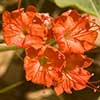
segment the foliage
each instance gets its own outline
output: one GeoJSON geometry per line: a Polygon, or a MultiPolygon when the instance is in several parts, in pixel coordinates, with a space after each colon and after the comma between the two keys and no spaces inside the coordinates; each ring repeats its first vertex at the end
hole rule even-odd
{"type": "Polygon", "coordinates": [[[87,1],[81,0],[54,0],[54,1],[58,6],[62,8],[69,7],[74,7],[75,8],[76,7],[81,10],[88,13],[92,14],[97,15],[97,11],[100,15],[100,0],[85,0],[87,1]]]}

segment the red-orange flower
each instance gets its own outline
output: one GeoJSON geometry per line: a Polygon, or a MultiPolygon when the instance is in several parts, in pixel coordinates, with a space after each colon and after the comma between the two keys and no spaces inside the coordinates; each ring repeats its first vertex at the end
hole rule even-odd
{"type": "Polygon", "coordinates": [[[51,17],[47,16],[47,15],[42,13],[42,14],[39,13],[34,10],[36,9],[32,6],[29,6],[26,11],[25,13],[23,8],[21,8],[19,9],[11,12],[5,11],[3,14],[3,28],[5,40],[8,45],[16,45],[16,46],[24,48],[29,47],[34,47],[36,49],[40,48],[44,44],[47,37],[46,37],[48,32],[47,28],[48,28],[51,17]]]}
{"type": "Polygon", "coordinates": [[[50,46],[46,46],[40,49],[41,50],[36,51],[32,48],[30,48],[26,50],[26,56],[24,62],[24,67],[26,74],[26,78],[27,80],[31,80],[33,83],[42,84],[48,87],[51,87],[49,86],[53,85],[53,81],[59,78],[61,68],[63,67],[64,61],[64,56],[56,49],[50,46]]]}
{"type": "Polygon", "coordinates": [[[56,39],[58,43],[60,50],[65,53],[65,52],[68,53],[72,53],[70,52],[77,53],[84,53],[84,52],[89,50],[95,47],[94,45],[94,41],[95,41],[97,36],[96,25],[94,26],[95,22],[91,23],[93,22],[89,19],[89,16],[85,15],[83,15],[83,16],[79,14],[74,10],[70,10],[70,11],[63,13],[60,17],[59,15],[56,19],[55,17],[54,23],[54,27],[52,29],[54,33],[56,39]],[[94,27],[94,30],[93,28],[94,27]]]}
{"type": "Polygon", "coordinates": [[[54,89],[57,95],[59,95],[63,93],[65,90],[65,92],[70,94],[71,93],[73,92],[71,91],[72,89],[76,90],[80,90],[86,88],[87,86],[88,80],[90,79],[91,75],[89,72],[82,68],[76,67],[75,69],[68,71],[64,70],[62,73],[62,77],[60,81],[59,79],[59,81],[55,83],[55,85],[54,89]]]}
{"type": "Polygon", "coordinates": [[[87,57],[83,55],[75,54],[71,53],[73,54],[65,55],[66,57],[65,62],[66,60],[66,62],[61,72],[62,74],[61,78],[58,79],[58,81],[55,81],[55,85],[53,86],[55,86],[55,90],[57,94],[58,95],[59,95],[64,92],[64,91],[68,93],[72,93],[71,90],[71,89],[78,90],[85,88],[87,85],[87,83],[89,79],[91,76],[88,71],[84,70],[86,69],[83,69],[89,67],[92,63],[93,62],[92,59],[87,57]]]}

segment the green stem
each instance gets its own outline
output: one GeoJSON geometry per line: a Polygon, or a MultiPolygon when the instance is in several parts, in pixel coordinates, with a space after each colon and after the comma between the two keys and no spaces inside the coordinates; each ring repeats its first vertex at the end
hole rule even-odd
{"type": "Polygon", "coordinates": [[[24,81],[21,81],[17,82],[13,84],[11,84],[11,85],[6,87],[2,89],[0,89],[0,94],[8,91],[24,83],[24,81]]]}
{"type": "Polygon", "coordinates": [[[17,48],[16,46],[3,46],[1,47],[0,48],[0,52],[11,50],[16,50],[21,48],[17,48]]]}

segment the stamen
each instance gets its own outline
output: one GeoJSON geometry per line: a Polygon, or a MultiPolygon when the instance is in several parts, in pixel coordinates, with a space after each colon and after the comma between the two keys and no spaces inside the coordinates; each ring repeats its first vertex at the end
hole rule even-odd
{"type": "Polygon", "coordinates": [[[92,83],[88,83],[87,86],[88,87],[92,89],[93,89],[94,92],[100,92],[100,86],[96,86],[92,83]]]}
{"type": "Polygon", "coordinates": [[[100,83],[100,80],[92,82],[91,83],[95,84],[100,83]]]}
{"type": "Polygon", "coordinates": [[[94,76],[94,73],[92,73],[91,76],[94,76]]]}
{"type": "MultiPolygon", "coordinates": [[[[100,86],[93,85],[99,83],[100,83],[100,80],[92,82],[87,82],[88,86],[86,86],[94,90],[94,92],[100,91],[99,88],[100,90],[100,86]]],[[[94,73],[92,73],[91,76],[94,76],[94,73]]]]}
{"type": "MultiPolygon", "coordinates": [[[[100,86],[97,86],[93,84],[98,83],[100,82],[100,80],[99,81],[95,81],[95,82],[88,82],[88,81],[86,81],[80,77],[80,76],[74,73],[75,75],[77,75],[77,77],[78,77],[83,81],[82,83],[75,80],[73,80],[73,77],[72,76],[70,76],[71,73],[67,74],[66,77],[68,77],[71,81],[73,81],[74,83],[82,84],[82,85],[85,85],[86,84],[86,86],[94,90],[94,92],[97,92],[97,91],[100,92],[100,86]],[[84,82],[84,83],[83,83],[84,82]]],[[[94,73],[91,74],[91,76],[94,76],[94,73]]]]}

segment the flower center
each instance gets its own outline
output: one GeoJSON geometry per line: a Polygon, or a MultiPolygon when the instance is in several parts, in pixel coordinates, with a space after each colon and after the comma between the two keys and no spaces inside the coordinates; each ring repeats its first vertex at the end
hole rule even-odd
{"type": "Polygon", "coordinates": [[[42,56],[39,60],[40,64],[43,65],[50,64],[50,62],[49,62],[47,57],[46,56],[42,56]]]}
{"type": "Polygon", "coordinates": [[[28,34],[27,29],[24,29],[23,31],[23,35],[26,36],[28,34]]]}
{"type": "Polygon", "coordinates": [[[69,39],[69,38],[68,34],[70,33],[66,32],[64,34],[65,39],[69,39]]]}
{"type": "Polygon", "coordinates": [[[75,67],[66,66],[63,70],[65,71],[63,72],[66,72],[74,69],[75,67]]]}

